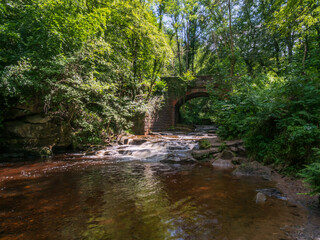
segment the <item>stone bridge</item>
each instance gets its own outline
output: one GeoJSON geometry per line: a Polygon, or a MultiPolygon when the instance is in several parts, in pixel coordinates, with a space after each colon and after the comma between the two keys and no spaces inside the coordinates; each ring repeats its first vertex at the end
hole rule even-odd
{"type": "Polygon", "coordinates": [[[218,84],[213,82],[213,76],[197,76],[193,84],[187,90],[184,94],[178,93],[174,86],[175,86],[174,81],[179,81],[178,77],[165,77],[161,79],[166,81],[168,88],[168,92],[165,103],[161,110],[155,113],[151,116],[146,116],[144,123],[144,134],[148,134],[150,130],[153,131],[157,131],[166,130],[171,127],[176,125],[180,119],[179,108],[186,102],[194,98],[203,97],[208,97],[208,94],[206,86],[210,83],[213,84],[213,87],[218,87],[218,84]]]}

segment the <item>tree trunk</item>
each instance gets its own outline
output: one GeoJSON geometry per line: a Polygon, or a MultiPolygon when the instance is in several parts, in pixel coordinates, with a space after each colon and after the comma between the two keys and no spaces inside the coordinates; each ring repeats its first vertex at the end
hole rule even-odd
{"type": "Polygon", "coordinates": [[[214,33],[212,33],[212,35],[215,47],[217,58],[218,62],[220,62],[220,59],[218,49],[217,39],[214,33]]]}
{"type": "Polygon", "coordinates": [[[287,36],[287,40],[288,54],[288,60],[290,64],[292,62],[293,50],[293,36],[291,32],[292,31],[290,31],[287,36]]]}
{"type": "Polygon", "coordinates": [[[229,18],[229,28],[230,40],[231,56],[231,62],[230,77],[233,77],[234,74],[235,60],[233,39],[232,25],[232,21],[231,4],[231,0],[228,0],[228,4],[229,18]]]}
{"type": "Polygon", "coordinates": [[[277,72],[279,73],[281,68],[280,63],[280,58],[279,60],[280,52],[280,48],[278,43],[276,39],[274,37],[274,45],[276,56],[275,55],[276,59],[276,63],[278,70],[277,72]]]}
{"type": "Polygon", "coordinates": [[[189,19],[187,22],[186,36],[187,34],[186,45],[186,71],[190,70],[189,69],[189,53],[190,49],[189,51],[190,45],[190,38],[189,23],[189,19]]]}
{"type": "Polygon", "coordinates": [[[308,34],[305,38],[304,45],[304,52],[302,61],[303,69],[305,66],[305,61],[307,56],[308,50],[308,34]]]}
{"type": "Polygon", "coordinates": [[[176,37],[177,47],[178,53],[177,51],[179,66],[179,74],[182,75],[182,69],[181,60],[181,56],[180,45],[179,38],[177,30],[176,31],[176,37]]]}

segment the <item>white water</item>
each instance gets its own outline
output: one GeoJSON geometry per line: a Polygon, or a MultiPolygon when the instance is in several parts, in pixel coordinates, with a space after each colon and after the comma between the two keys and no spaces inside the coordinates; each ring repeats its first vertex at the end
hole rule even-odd
{"type": "Polygon", "coordinates": [[[119,161],[130,161],[135,160],[151,162],[167,161],[168,162],[191,162],[195,161],[191,154],[191,150],[198,148],[197,140],[207,137],[213,138],[217,136],[212,133],[216,128],[212,126],[197,126],[196,132],[185,133],[177,132],[163,132],[159,134],[142,138],[131,137],[133,138],[126,140],[127,144],[123,145],[118,145],[104,149],[99,151],[92,157],[101,158],[105,156],[111,156],[119,161]],[[207,133],[211,130],[211,134],[207,133]]]}

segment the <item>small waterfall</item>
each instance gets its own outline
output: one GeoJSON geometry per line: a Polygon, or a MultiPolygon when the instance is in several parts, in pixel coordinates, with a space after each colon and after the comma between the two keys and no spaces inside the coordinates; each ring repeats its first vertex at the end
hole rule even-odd
{"type": "Polygon", "coordinates": [[[197,140],[210,136],[210,138],[215,137],[216,126],[196,126],[196,131],[187,133],[183,132],[166,132],[156,133],[155,135],[142,137],[135,136],[127,137],[122,143],[122,145],[118,145],[97,151],[92,158],[104,159],[107,156],[118,161],[133,161],[162,162],[180,163],[183,162],[194,162],[195,160],[191,154],[191,150],[198,148],[197,140]]]}

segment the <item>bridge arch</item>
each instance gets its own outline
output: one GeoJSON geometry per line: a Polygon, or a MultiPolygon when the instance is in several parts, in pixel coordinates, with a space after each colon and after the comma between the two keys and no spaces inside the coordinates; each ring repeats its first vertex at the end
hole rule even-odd
{"type": "Polygon", "coordinates": [[[206,89],[200,89],[202,90],[197,89],[193,89],[185,94],[185,96],[175,99],[172,102],[172,110],[174,110],[173,115],[174,113],[174,124],[176,124],[180,122],[181,118],[179,111],[180,107],[187,102],[192,99],[196,98],[205,97],[209,97],[209,95],[206,89]]]}
{"type": "MultiPolygon", "coordinates": [[[[179,108],[186,102],[194,98],[203,97],[208,97],[208,93],[206,88],[209,83],[210,87],[219,88],[219,83],[215,80],[213,76],[197,76],[194,81],[193,86],[188,88],[184,96],[179,96],[175,88],[175,82],[181,80],[177,77],[164,77],[161,79],[167,82],[168,89],[168,93],[165,102],[164,106],[160,110],[155,113],[151,115],[147,115],[144,120],[144,124],[134,124],[141,130],[135,131],[137,135],[138,134],[147,134],[151,131],[157,131],[166,130],[171,127],[175,125],[179,120],[179,108]]],[[[229,91],[226,88],[225,91],[229,91]]]]}

